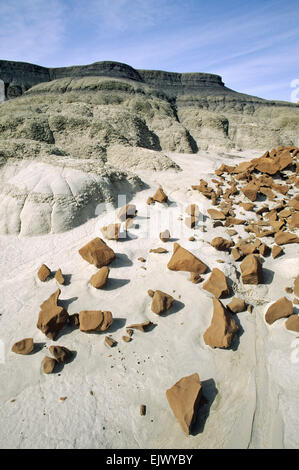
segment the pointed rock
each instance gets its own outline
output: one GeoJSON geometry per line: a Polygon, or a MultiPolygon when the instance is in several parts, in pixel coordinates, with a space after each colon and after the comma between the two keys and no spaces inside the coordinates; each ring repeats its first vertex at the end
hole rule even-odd
{"type": "Polygon", "coordinates": [[[195,284],[197,284],[203,281],[203,279],[200,275],[200,274],[195,273],[191,273],[190,276],[190,281],[195,284]]]}
{"type": "Polygon", "coordinates": [[[214,268],[211,274],[205,283],[202,285],[203,289],[204,289],[213,294],[216,298],[225,297],[229,295],[230,290],[226,280],[226,278],[223,272],[217,268],[214,268]]]}
{"type": "Polygon", "coordinates": [[[113,317],[110,311],[81,311],[80,313],[79,311],[80,330],[84,332],[89,332],[106,331],[110,327],[113,322],[113,317]]]}
{"type": "Polygon", "coordinates": [[[203,336],[206,344],[213,348],[226,348],[230,347],[232,339],[239,328],[229,312],[225,308],[222,304],[218,299],[214,298],[213,301],[213,307],[214,307],[212,320],[210,326],[205,332],[203,336]]]}
{"type": "Polygon", "coordinates": [[[84,259],[91,264],[94,264],[97,268],[101,268],[102,266],[106,266],[111,263],[114,258],[115,258],[115,254],[113,250],[108,246],[106,244],[103,240],[97,237],[89,242],[80,249],[79,253],[82,257],[84,259]]]}
{"type": "Polygon", "coordinates": [[[33,351],[34,347],[34,343],[33,338],[25,338],[15,343],[12,347],[12,352],[23,355],[27,355],[31,353],[33,351]]]}
{"type": "Polygon", "coordinates": [[[58,299],[61,292],[59,288],[46,300],[41,304],[41,310],[38,318],[37,327],[49,338],[54,340],[59,332],[66,324],[68,320],[69,316],[67,312],[64,308],[57,305],[58,299]]]}
{"type": "Polygon", "coordinates": [[[281,255],[282,253],[283,255],[283,250],[280,246],[274,245],[271,250],[273,259],[274,259],[281,255]]]}
{"type": "Polygon", "coordinates": [[[231,301],[227,306],[231,312],[235,314],[246,310],[246,304],[244,300],[239,298],[233,297],[231,301]]]}
{"type": "Polygon", "coordinates": [[[39,279],[43,282],[45,282],[51,274],[51,272],[49,268],[44,264],[39,268],[39,269],[37,274],[39,279]]]}
{"type": "Polygon", "coordinates": [[[158,188],[156,192],[153,197],[154,201],[162,203],[165,202],[167,202],[168,198],[165,193],[163,189],[162,188],[158,188]]]}
{"type": "Polygon", "coordinates": [[[119,236],[120,228],[120,224],[118,223],[114,224],[110,224],[101,228],[101,231],[105,239],[110,240],[118,240],[119,236]]]}
{"type": "Polygon", "coordinates": [[[250,254],[245,257],[240,266],[242,274],[242,278],[243,284],[254,284],[256,285],[264,283],[262,266],[259,255],[250,254]]]}
{"type": "Polygon", "coordinates": [[[205,273],[208,267],[194,255],[190,252],[182,247],[178,243],[174,243],[174,249],[173,254],[170,260],[167,265],[168,269],[175,271],[185,271],[194,273],[201,274],[205,273]]]}
{"type": "Polygon", "coordinates": [[[226,216],[221,211],[214,209],[208,209],[207,211],[212,220],[225,220],[226,218],[226,216]]]}
{"type": "Polygon", "coordinates": [[[199,376],[196,372],[195,374],[182,378],[169,389],[166,391],[166,395],[168,402],[184,433],[188,435],[190,434],[193,423],[195,422],[199,407],[202,394],[202,387],[199,376]]]}
{"type": "Polygon", "coordinates": [[[101,267],[98,272],[91,276],[90,281],[89,281],[92,286],[98,289],[103,288],[106,284],[109,274],[110,271],[108,267],[106,266],[101,267]]]}
{"type": "Polygon", "coordinates": [[[160,240],[163,242],[167,242],[171,238],[169,230],[164,230],[166,231],[161,232],[159,235],[160,240]]]}
{"type": "Polygon", "coordinates": [[[136,329],[140,331],[145,332],[150,328],[153,323],[150,321],[145,321],[145,322],[137,324],[132,324],[127,327],[127,328],[132,329],[136,329]]]}
{"type": "Polygon", "coordinates": [[[265,315],[265,319],[267,323],[271,325],[272,324],[277,320],[281,318],[288,317],[293,314],[293,306],[292,302],[285,297],[282,297],[271,305],[268,309],[265,315]]]}

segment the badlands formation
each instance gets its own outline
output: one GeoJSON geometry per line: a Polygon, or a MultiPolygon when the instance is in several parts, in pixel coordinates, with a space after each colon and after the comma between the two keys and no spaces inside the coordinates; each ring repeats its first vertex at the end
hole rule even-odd
{"type": "Polygon", "coordinates": [[[174,74],[166,72],[136,70],[124,64],[110,62],[60,69],[48,69],[30,64],[0,61],[0,79],[4,84],[6,100],[0,107],[0,172],[2,196],[0,202],[1,287],[0,338],[0,448],[158,448],[162,449],[243,448],[298,448],[299,413],[299,271],[298,254],[299,232],[299,107],[293,104],[268,101],[235,92],[225,87],[220,77],[207,74],[174,74]]]}

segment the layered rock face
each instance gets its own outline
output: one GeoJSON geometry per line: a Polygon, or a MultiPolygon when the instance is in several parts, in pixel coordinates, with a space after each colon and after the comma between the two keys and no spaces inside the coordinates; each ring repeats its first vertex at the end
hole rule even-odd
{"type": "MultiPolygon", "coordinates": [[[[85,91],[88,80],[93,79],[105,80],[106,91],[110,91],[109,96],[101,97],[100,101],[108,105],[122,105],[124,101],[119,95],[135,95],[138,99],[130,109],[145,119],[147,125],[156,136],[154,146],[147,143],[141,147],[159,150],[170,150],[182,152],[195,152],[199,149],[257,149],[279,145],[298,144],[299,114],[299,106],[291,103],[266,100],[234,91],[225,86],[220,76],[206,73],[177,73],[153,70],[137,70],[125,64],[107,61],[87,65],[48,69],[31,64],[16,62],[0,61],[0,78],[4,83],[6,99],[18,96],[39,83],[47,82],[46,87],[33,89],[33,93],[58,92],[56,82],[62,84],[59,93],[65,93],[85,91]],[[157,98],[164,103],[157,113],[148,99],[151,94],[151,99],[157,98]],[[166,132],[171,122],[172,132],[166,132]],[[160,112],[163,108],[166,113],[160,112]],[[74,83],[80,79],[80,83],[74,83]],[[114,85],[117,80],[118,86],[114,85]],[[142,97],[137,90],[141,91],[142,97]]],[[[94,95],[99,93],[99,86],[94,83],[88,85],[89,92],[94,95]]],[[[80,102],[89,101],[81,96],[80,102]]]]}

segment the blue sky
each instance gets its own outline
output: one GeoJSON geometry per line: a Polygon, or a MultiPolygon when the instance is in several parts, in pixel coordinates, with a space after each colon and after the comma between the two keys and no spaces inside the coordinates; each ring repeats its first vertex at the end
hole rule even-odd
{"type": "Polygon", "coordinates": [[[136,68],[155,69],[179,72],[206,72],[220,74],[227,86],[238,91],[267,98],[291,101],[292,80],[299,89],[299,0],[95,0],[0,0],[0,59],[24,61],[50,67],[92,63],[96,61],[109,60],[124,62],[136,68]]]}

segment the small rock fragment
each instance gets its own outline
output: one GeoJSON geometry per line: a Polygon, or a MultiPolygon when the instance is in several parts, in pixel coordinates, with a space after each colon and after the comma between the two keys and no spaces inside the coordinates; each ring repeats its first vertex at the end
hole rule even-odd
{"type": "Polygon", "coordinates": [[[160,238],[162,242],[167,242],[170,238],[170,234],[169,230],[165,230],[165,231],[160,233],[159,235],[159,239],[160,238]]]}
{"type": "Polygon", "coordinates": [[[110,224],[101,228],[101,231],[105,239],[110,240],[118,240],[119,236],[120,228],[121,225],[118,223],[114,224],[110,224]]]}
{"type": "Polygon", "coordinates": [[[39,268],[39,269],[37,274],[39,279],[43,282],[45,282],[51,274],[51,272],[49,268],[44,264],[39,268]]]}
{"type": "Polygon", "coordinates": [[[112,347],[116,346],[117,342],[118,341],[115,341],[112,337],[108,336],[105,336],[105,340],[104,340],[106,344],[110,347],[112,347]]]}
{"type": "Polygon", "coordinates": [[[197,284],[203,281],[203,278],[199,275],[201,274],[195,273],[190,273],[190,281],[195,284],[197,284]]]}
{"type": "Polygon", "coordinates": [[[92,286],[98,289],[102,288],[106,285],[110,270],[107,266],[103,266],[103,267],[99,269],[99,271],[95,274],[91,276],[90,281],[89,281],[92,286]]]}
{"type": "Polygon", "coordinates": [[[299,316],[294,314],[293,314],[289,316],[285,323],[285,327],[289,330],[292,331],[299,332],[299,316]]]}
{"type": "Polygon", "coordinates": [[[54,278],[55,276],[55,278],[59,284],[63,285],[65,282],[65,281],[64,277],[60,268],[56,271],[54,278]]]}
{"type": "Polygon", "coordinates": [[[122,340],[125,342],[129,342],[133,339],[129,336],[122,336],[122,340]]]}
{"type": "Polygon", "coordinates": [[[155,249],[150,249],[149,252],[158,253],[168,253],[168,250],[164,249],[166,248],[159,247],[155,249]]]}
{"type": "Polygon", "coordinates": [[[54,372],[55,367],[57,363],[57,362],[54,358],[46,356],[43,360],[42,365],[44,374],[50,374],[54,372]]]}
{"type": "Polygon", "coordinates": [[[230,251],[230,247],[231,249],[234,245],[234,242],[223,238],[221,237],[216,237],[212,240],[211,244],[216,250],[221,251],[230,251]]]}
{"type": "Polygon", "coordinates": [[[273,259],[277,258],[279,256],[282,254],[283,254],[283,248],[277,245],[274,245],[271,250],[273,259]]]}
{"type": "Polygon", "coordinates": [[[137,324],[132,324],[127,327],[128,328],[136,329],[140,331],[145,332],[150,328],[153,323],[150,321],[145,321],[145,322],[137,324]]]}
{"type": "Polygon", "coordinates": [[[165,193],[163,189],[162,188],[158,188],[156,192],[153,197],[153,200],[157,202],[164,203],[162,202],[167,202],[168,198],[165,193]]]}
{"type": "Polygon", "coordinates": [[[33,338],[25,338],[15,343],[12,347],[11,351],[15,353],[23,355],[27,355],[31,353],[33,351],[34,347],[34,343],[33,338]]]}

